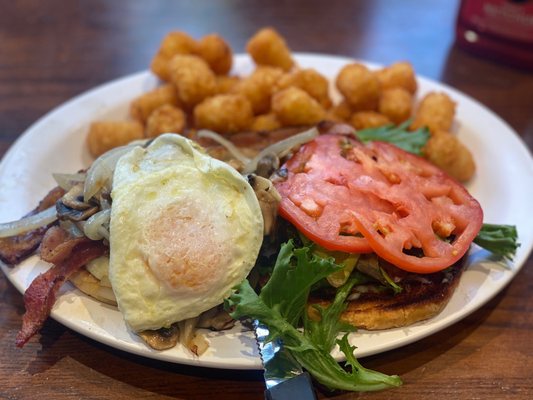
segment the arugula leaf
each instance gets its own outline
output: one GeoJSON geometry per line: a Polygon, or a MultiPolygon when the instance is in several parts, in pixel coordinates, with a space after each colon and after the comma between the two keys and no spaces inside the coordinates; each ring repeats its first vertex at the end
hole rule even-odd
{"type": "MultiPolygon", "coordinates": [[[[290,241],[283,245],[275,265],[272,277],[258,297],[246,279],[226,301],[226,307],[232,310],[230,313],[233,318],[249,317],[258,320],[269,328],[270,340],[281,339],[285,347],[300,364],[304,368],[320,383],[333,389],[360,391],[378,390],[401,385],[399,376],[390,376],[362,368],[351,354],[346,356],[352,367],[352,372],[345,371],[330,354],[331,347],[316,344],[323,337],[330,345],[341,329],[347,328],[337,320],[344,306],[344,302],[356,280],[351,279],[339,289],[332,307],[322,311],[322,320],[315,323],[306,322],[313,333],[296,329],[304,317],[309,290],[312,285],[329,274],[341,268],[328,258],[324,259],[312,254],[308,247],[295,249],[293,243],[290,241]],[[327,326],[336,315],[335,329],[327,326]]],[[[344,346],[350,353],[354,350],[344,346]]]]}
{"type": "Polygon", "coordinates": [[[491,224],[483,224],[480,231],[474,240],[474,243],[487,250],[506,259],[511,260],[514,256],[517,249],[520,245],[517,240],[517,231],[516,226],[491,224]]]}
{"type": "Polygon", "coordinates": [[[430,133],[426,126],[414,131],[409,131],[408,128],[411,124],[411,120],[408,120],[397,126],[391,124],[375,128],[369,128],[361,130],[355,132],[355,134],[362,142],[373,141],[379,141],[388,142],[406,151],[417,155],[421,155],[421,151],[429,139],[430,133]]]}

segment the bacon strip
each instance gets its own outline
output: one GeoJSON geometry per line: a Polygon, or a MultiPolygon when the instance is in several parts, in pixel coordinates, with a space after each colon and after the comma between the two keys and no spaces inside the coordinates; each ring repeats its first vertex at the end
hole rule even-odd
{"type": "Polygon", "coordinates": [[[26,311],[23,317],[22,329],[17,333],[16,342],[17,347],[22,347],[42,326],[49,315],[52,308],[56,300],[56,294],[65,281],[75,272],[90,261],[105,254],[108,248],[100,241],[92,241],[83,237],[81,241],[76,238],[77,243],[74,247],[67,246],[63,248],[68,249],[68,255],[46,272],[36,277],[25,292],[24,296],[24,300],[26,311]]]}
{"type": "Polygon", "coordinates": [[[63,261],[69,257],[76,246],[81,243],[87,242],[89,239],[83,236],[81,237],[73,237],[65,230],[57,226],[53,226],[47,230],[42,240],[40,248],[40,256],[42,260],[53,264],[57,264],[63,261]]]}
{"type": "MultiPolygon", "coordinates": [[[[16,236],[4,238],[0,238],[0,260],[11,265],[16,264],[29,255],[39,246],[44,235],[48,228],[48,225],[16,236]]],[[[35,214],[52,206],[64,195],[65,191],[61,187],[56,187],[49,192],[41,201],[38,206],[27,215],[27,216],[35,214]]]]}

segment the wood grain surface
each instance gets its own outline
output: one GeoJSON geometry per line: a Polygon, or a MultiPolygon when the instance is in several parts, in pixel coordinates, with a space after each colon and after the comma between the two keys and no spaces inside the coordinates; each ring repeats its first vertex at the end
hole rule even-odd
{"type": "MultiPolygon", "coordinates": [[[[454,46],[454,27],[458,2],[445,0],[427,2],[413,1],[250,1],[240,0],[214,1],[201,0],[193,1],[62,1],[0,0],[0,157],[34,120],[70,98],[96,85],[146,68],[162,37],[170,30],[184,30],[195,37],[216,31],[226,38],[236,52],[242,52],[247,39],[261,26],[273,25],[286,37],[293,51],[317,52],[349,56],[385,64],[400,60],[411,60],[418,74],[446,83],[470,95],[498,114],[514,128],[531,149],[533,145],[533,79],[530,73],[472,56],[454,46]]],[[[153,361],[116,350],[91,340],[49,320],[39,334],[23,349],[15,349],[14,342],[24,309],[22,297],[0,273],[0,399],[262,399],[264,386],[260,372],[205,369],[153,361]]],[[[320,397],[347,399],[533,399],[533,261],[530,257],[523,269],[507,288],[479,310],[455,325],[416,343],[362,360],[365,366],[401,376],[405,384],[397,389],[375,393],[319,393],[320,397]]]]}

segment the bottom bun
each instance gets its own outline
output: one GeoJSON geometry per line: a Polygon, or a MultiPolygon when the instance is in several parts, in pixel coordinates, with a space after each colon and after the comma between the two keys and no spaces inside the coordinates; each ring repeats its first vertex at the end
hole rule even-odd
{"type": "MultiPolygon", "coordinates": [[[[394,295],[391,291],[352,293],[346,309],[342,314],[341,319],[357,328],[369,330],[380,330],[407,326],[433,317],[440,313],[449,301],[457,286],[463,271],[465,258],[443,271],[436,273],[424,275],[420,274],[405,274],[399,284],[403,288],[402,292],[394,295]]],[[[326,307],[332,302],[328,299],[314,297],[310,299],[310,310],[314,304],[326,307]]],[[[309,310],[311,317],[317,313],[309,310]]]]}

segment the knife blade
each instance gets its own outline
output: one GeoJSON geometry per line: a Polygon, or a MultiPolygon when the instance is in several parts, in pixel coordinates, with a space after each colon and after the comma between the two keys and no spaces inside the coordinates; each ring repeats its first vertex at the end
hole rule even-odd
{"type": "Polygon", "coordinates": [[[264,369],[264,376],[266,388],[265,395],[265,399],[270,400],[294,400],[295,398],[305,400],[316,400],[315,394],[309,374],[303,371],[301,367],[288,350],[284,348],[281,340],[277,339],[270,341],[268,340],[269,332],[268,327],[256,320],[252,323],[254,329],[258,346],[264,369]]]}

